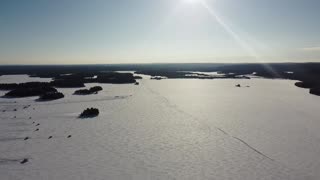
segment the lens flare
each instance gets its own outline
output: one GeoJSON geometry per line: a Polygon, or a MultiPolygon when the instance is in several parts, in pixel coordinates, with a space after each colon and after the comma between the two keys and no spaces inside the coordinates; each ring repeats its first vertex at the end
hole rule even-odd
{"type": "MultiPolygon", "coordinates": [[[[219,15],[215,12],[213,8],[212,8],[207,4],[205,0],[197,0],[197,2],[201,3],[204,8],[207,9],[208,12],[220,25],[238,44],[252,57],[258,62],[263,63],[264,63],[261,59],[260,55],[259,55],[255,49],[251,46],[234,31],[233,30],[219,15]]],[[[267,64],[264,65],[267,70],[273,74],[278,77],[280,77],[280,74],[275,71],[272,67],[267,64]]]]}

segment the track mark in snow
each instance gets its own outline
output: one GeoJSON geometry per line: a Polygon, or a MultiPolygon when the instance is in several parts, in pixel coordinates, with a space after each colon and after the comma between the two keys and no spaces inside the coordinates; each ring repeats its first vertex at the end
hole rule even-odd
{"type": "MultiPolygon", "coordinates": [[[[18,140],[22,140],[25,138],[13,137],[10,137],[6,138],[0,138],[0,142],[5,142],[18,140]]],[[[1,162],[1,158],[0,160],[1,162]]]]}
{"type": "Polygon", "coordinates": [[[0,165],[3,164],[11,163],[15,163],[21,161],[21,159],[12,159],[4,158],[0,158],[0,165]]]}
{"type": "Polygon", "coordinates": [[[226,135],[230,135],[228,133],[220,128],[217,128],[217,129],[226,135]]]}
{"type": "Polygon", "coordinates": [[[275,160],[271,158],[261,152],[248,144],[248,143],[241,139],[236,137],[232,136],[233,138],[241,142],[249,148],[256,152],[257,153],[268,159],[272,161],[273,161],[275,160]]]}
{"type": "MultiPolygon", "coordinates": [[[[198,118],[193,116],[193,115],[181,109],[176,105],[171,103],[168,98],[165,97],[158,92],[156,92],[150,88],[148,87],[146,88],[152,93],[157,95],[161,98],[164,99],[165,103],[170,107],[174,109],[178,112],[185,114],[198,121],[198,118]]],[[[218,130],[224,134],[235,139],[239,141],[249,148],[250,149],[254,151],[264,157],[272,161],[276,161],[275,160],[269,157],[263,153],[253,147],[243,140],[237,137],[231,135],[222,129],[214,126],[214,128],[218,130]]],[[[211,128],[208,126],[209,131],[211,131],[211,128]]]]}
{"type": "Polygon", "coordinates": [[[122,96],[111,96],[104,98],[88,100],[77,100],[61,102],[56,102],[50,103],[52,102],[46,103],[40,103],[34,104],[34,106],[51,105],[68,104],[74,104],[88,102],[97,102],[106,101],[119,100],[126,99],[132,97],[132,95],[124,95],[122,96]]]}

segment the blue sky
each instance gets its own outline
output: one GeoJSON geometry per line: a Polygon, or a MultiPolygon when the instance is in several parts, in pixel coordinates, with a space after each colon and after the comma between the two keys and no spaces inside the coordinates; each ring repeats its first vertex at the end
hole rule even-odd
{"type": "Polygon", "coordinates": [[[135,63],[174,62],[172,63],[195,62],[299,62],[309,61],[318,62],[320,58],[320,0],[314,0],[192,0],[53,0],[0,0],[0,64],[78,64],[135,63]]]}

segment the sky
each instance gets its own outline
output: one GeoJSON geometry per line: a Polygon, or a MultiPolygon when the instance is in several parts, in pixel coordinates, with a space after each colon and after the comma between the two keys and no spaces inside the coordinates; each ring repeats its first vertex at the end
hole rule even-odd
{"type": "Polygon", "coordinates": [[[130,63],[198,63],[205,62],[220,63],[230,62],[234,63],[241,62],[320,62],[320,0],[315,0],[0,0],[0,64],[107,64],[130,63]]]}

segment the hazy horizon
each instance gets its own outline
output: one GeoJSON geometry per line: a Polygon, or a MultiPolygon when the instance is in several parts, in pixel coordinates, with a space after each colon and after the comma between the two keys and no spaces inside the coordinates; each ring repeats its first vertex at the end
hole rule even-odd
{"type": "Polygon", "coordinates": [[[207,65],[205,64],[212,65],[221,65],[223,64],[228,65],[257,64],[271,64],[269,65],[276,64],[320,64],[320,62],[304,61],[306,62],[293,62],[279,61],[277,62],[154,62],[128,63],[103,63],[81,63],[83,64],[78,63],[72,64],[68,63],[62,64],[53,64],[55,63],[47,64],[43,64],[39,63],[35,64],[0,64],[0,67],[11,66],[15,67],[24,66],[87,66],[85,65],[92,66],[100,66],[98,65],[105,66],[117,66],[146,65],[193,65],[191,64],[198,65],[207,65]]]}
{"type": "Polygon", "coordinates": [[[113,0],[102,1],[98,0],[40,1],[32,0],[28,1],[8,0],[1,0],[0,13],[0,65],[47,64],[115,64],[174,63],[230,63],[293,62],[320,62],[320,25],[315,17],[320,17],[320,2],[316,0],[301,1],[297,0],[270,1],[244,0],[235,2],[230,0],[164,0],[158,1],[138,0],[134,1],[128,0],[117,1],[113,0]]]}

